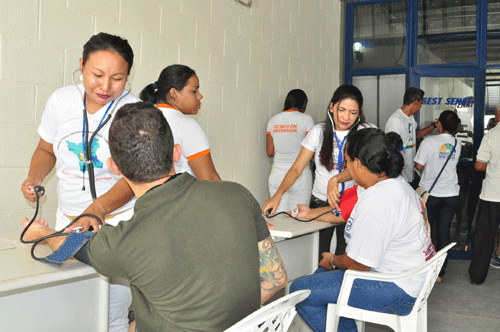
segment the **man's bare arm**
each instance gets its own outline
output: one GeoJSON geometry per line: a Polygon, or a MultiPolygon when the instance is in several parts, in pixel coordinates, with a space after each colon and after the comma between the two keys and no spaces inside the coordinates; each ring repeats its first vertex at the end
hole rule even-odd
{"type": "Polygon", "coordinates": [[[261,293],[261,303],[265,303],[274,294],[279,290],[285,287],[288,281],[285,267],[277,249],[271,237],[269,237],[258,243],[260,262],[261,293]]]}
{"type": "Polygon", "coordinates": [[[480,161],[476,161],[474,165],[475,170],[485,172],[487,168],[487,163],[482,162],[480,161]]]}

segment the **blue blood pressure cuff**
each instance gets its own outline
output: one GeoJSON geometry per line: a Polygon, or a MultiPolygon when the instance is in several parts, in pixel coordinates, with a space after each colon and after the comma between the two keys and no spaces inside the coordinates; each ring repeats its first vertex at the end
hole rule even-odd
{"type": "Polygon", "coordinates": [[[50,255],[42,259],[42,261],[60,266],[65,262],[72,257],[86,245],[90,237],[94,236],[94,232],[90,232],[78,233],[74,232],[69,234],[66,239],[60,247],[54,252],[50,255]]]}

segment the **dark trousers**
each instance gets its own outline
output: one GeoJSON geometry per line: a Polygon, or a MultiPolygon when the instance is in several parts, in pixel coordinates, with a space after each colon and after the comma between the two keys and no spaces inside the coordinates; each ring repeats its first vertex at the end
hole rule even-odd
{"type": "MultiPolygon", "coordinates": [[[[322,256],[320,255],[324,252],[330,252],[331,238],[332,240],[334,230],[336,230],[336,235],[337,243],[335,251],[335,255],[341,255],[345,253],[346,245],[344,237],[345,222],[335,227],[320,230],[319,237],[319,259],[321,262],[322,256]]],[[[320,199],[312,195],[309,207],[314,208],[329,206],[328,202],[320,199]]]]}
{"type": "Polygon", "coordinates": [[[498,233],[498,229],[500,222],[500,202],[496,202],[484,201],[479,199],[478,214],[476,225],[476,232],[474,237],[473,256],[469,268],[469,273],[472,283],[480,284],[484,282],[488,273],[489,265],[494,247],[495,239],[498,233]]]}
{"type": "MultiPolygon", "coordinates": [[[[451,242],[450,237],[450,230],[453,218],[459,206],[459,196],[445,197],[441,197],[429,196],[429,197],[426,203],[428,219],[433,236],[432,235],[432,241],[436,248],[437,251],[447,246],[451,242]],[[436,236],[434,236],[435,232],[436,236]]],[[[447,262],[447,258],[439,274],[441,278],[445,273],[445,269],[447,262]]]]}

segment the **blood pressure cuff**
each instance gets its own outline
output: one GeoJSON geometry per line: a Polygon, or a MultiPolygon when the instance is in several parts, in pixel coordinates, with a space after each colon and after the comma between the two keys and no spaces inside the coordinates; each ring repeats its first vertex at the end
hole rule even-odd
{"type": "Polygon", "coordinates": [[[346,190],[345,190],[341,197],[340,203],[339,203],[341,214],[344,220],[347,221],[349,218],[351,214],[354,207],[358,200],[357,189],[358,189],[358,185],[356,185],[346,190]]]}
{"type": "MultiPolygon", "coordinates": [[[[90,237],[94,236],[94,232],[85,232],[83,233],[70,233],[66,239],[60,247],[54,252],[50,255],[42,259],[42,261],[60,266],[61,265],[80,251],[87,243],[90,237]]],[[[81,261],[85,261],[80,259],[81,261]]]]}

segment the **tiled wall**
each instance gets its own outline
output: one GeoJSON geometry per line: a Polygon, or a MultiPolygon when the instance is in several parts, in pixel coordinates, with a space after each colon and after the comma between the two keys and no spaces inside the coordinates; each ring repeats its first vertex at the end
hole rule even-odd
{"type": "MultiPolygon", "coordinates": [[[[239,182],[248,188],[262,204],[268,196],[267,181],[272,161],[265,154],[265,138],[266,124],[271,116],[281,111],[285,96],[290,89],[302,88],[309,97],[308,112],[318,122],[324,120],[326,108],[334,89],[339,83],[339,70],[341,42],[341,16],[339,0],[254,0],[250,9],[232,0],[0,0],[0,238],[19,233],[21,216],[31,217],[34,211],[34,204],[27,202],[19,189],[27,174],[32,154],[39,140],[36,130],[47,99],[56,88],[70,84],[72,71],[77,68],[83,45],[93,34],[103,31],[119,35],[129,40],[135,54],[134,64],[131,74],[132,92],[138,94],[144,86],[155,81],[160,71],[168,65],[175,63],[187,64],[195,69],[200,79],[200,90],[204,97],[201,110],[196,119],[208,135],[216,168],[223,179],[239,182]]],[[[47,192],[42,201],[42,216],[53,221],[57,204],[54,171],[44,182],[47,192]]]]}

